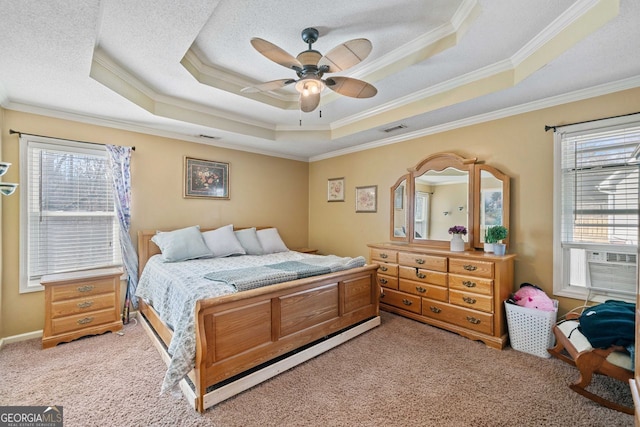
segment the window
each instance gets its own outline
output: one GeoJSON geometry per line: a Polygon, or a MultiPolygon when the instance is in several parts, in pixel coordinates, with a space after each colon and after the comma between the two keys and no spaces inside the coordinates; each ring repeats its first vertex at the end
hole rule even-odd
{"type": "Polygon", "coordinates": [[[119,232],[106,149],[97,145],[23,135],[21,139],[21,269],[20,292],[29,292],[43,289],[39,284],[41,276],[47,274],[117,265],[121,265],[121,254],[119,242],[119,232]]]}
{"type": "Polygon", "coordinates": [[[609,119],[558,128],[555,135],[554,199],[554,294],[578,298],[588,298],[594,294],[612,296],[630,296],[636,294],[639,214],[640,117],[635,115],[621,118],[609,119]]]}

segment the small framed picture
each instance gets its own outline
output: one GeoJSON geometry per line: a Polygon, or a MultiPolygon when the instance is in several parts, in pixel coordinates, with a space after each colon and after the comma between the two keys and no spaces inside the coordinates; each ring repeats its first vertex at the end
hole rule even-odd
{"type": "Polygon", "coordinates": [[[356,187],[356,212],[377,212],[377,185],[370,186],[356,187]]]}
{"type": "Polygon", "coordinates": [[[184,188],[183,197],[188,198],[197,198],[230,199],[229,188],[229,163],[205,160],[185,157],[184,166],[184,188]]]}
{"type": "Polygon", "coordinates": [[[345,184],[344,186],[345,181],[344,177],[336,178],[328,179],[328,185],[327,202],[345,202],[345,196],[344,192],[345,184]]]}

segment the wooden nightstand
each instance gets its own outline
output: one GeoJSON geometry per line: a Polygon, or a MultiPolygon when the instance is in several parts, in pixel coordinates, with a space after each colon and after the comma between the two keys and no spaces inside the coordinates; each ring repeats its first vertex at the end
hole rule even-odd
{"type": "Polygon", "coordinates": [[[119,268],[98,269],[47,275],[41,278],[41,283],[45,288],[45,323],[42,344],[42,348],[50,348],[61,342],[68,342],[81,337],[89,335],[101,334],[108,331],[115,332],[123,328],[120,316],[120,277],[123,271],[119,268]]]}

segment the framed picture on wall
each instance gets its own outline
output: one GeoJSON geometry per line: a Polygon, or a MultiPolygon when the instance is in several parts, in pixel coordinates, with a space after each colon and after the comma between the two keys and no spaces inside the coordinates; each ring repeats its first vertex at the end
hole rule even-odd
{"type": "Polygon", "coordinates": [[[345,182],[344,176],[340,178],[336,178],[328,179],[328,185],[327,202],[345,202],[344,186],[345,182]]]}
{"type": "Polygon", "coordinates": [[[356,187],[356,212],[377,212],[377,185],[370,186],[356,187]]]}
{"type": "Polygon", "coordinates": [[[498,225],[502,225],[503,199],[503,194],[501,190],[495,189],[483,190],[481,193],[481,201],[480,220],[481,230],[486,230],[486,228],[498,225]]]}
{"type": "Polygon", "coordinates": [[[229,186],[229,163],[185,157],[184,164],[184,188],[183,197],[188,198],[203,198],[222,199],[226,200],[230,199],[229,186]]]}

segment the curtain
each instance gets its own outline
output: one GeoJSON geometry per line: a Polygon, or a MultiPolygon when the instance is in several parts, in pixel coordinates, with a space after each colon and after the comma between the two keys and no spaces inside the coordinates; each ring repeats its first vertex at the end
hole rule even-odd
{"type": "Polygon", "coordinates": [[[122,258],[128,277],[127,289],[125,299],[125,303],[123,311],[123,320],[125,324],[129,322],[129,310],[131,306],[137,309],[137,302],[135,298],[135,293],[138,281],[138,258],[129,234],[130,222],[131,196],[131,186],[130,163],[132,148],[119,146],[106,145],[113,182],[114,193],[116,209],[120,227],[119,229],[122,258]]]}

